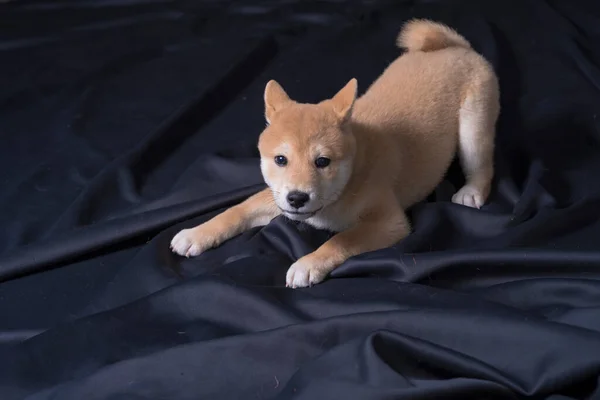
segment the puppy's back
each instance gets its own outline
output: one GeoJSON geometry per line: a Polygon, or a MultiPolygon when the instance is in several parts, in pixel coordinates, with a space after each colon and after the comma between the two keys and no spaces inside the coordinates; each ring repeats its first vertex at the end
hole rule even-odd
{"type": "MultiPolygon", "coordinates": [[[[410,121],[413,128],[427,132],[457,131],[456,118],[458,110],[468,88],[472,81],[496,77],[492,68],[486,60],[473,50],[468,41],[448,26],[428,20],[412,20],[404,25],[397,38],[397,46],[408,50],[389,65],[356,103],[355,117],[370,125],[379,125],[386,130],[399,128],[398,124],[404,125],[402,121],[410,121]],[[430,118],[434,114],[438,118],[430,118]]],[[[399,129],[406,133],[406,129],[399,129]]]]}
{"type": "Polygon", "coordinates": [[[391,63],[382,74],[356,103],[354,117],[361,126],[368,127],[368,132],[362,135],[369,141],[369,150],[378,160],[376,168],[381,181],[390,181],[400,185],[398,197],[402,205],[406,207],[423,198],[438,184],[453,158],[458,144],[459,120],[459,110],[471,88],[488,79],[496,79],[491,65],[474,51],[466,39],[447,26],[430,21],[412,20],[404,26],[397,38],[397,45],[408,50],[391,63]]]}

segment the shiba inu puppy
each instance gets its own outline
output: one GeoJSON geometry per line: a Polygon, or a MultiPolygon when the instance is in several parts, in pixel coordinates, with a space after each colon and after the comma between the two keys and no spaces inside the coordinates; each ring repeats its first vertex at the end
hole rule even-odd
{"type": "Polygon", "coordinates": [[[330,272],[352,256],[394,245],[411,233],[411,228],[404,210],[427,197],[442,180],[457,152],[467,181],[452,198],[453,203],[479,208],[487,201],[494,172],[493,155],[496,122],[500,112],[498,80],[491,65],[471,48],[466,39],[447,26],[427,20],[411,20],[402,28],[396,44],[407,51],[391,63],[361,97],[357,98],[357,81],[353,78],[333,97],[316,104],[299,103],[291,99],[277,81],[268,81],[264,94],[266,127],[260,136],[258,146],[261,157],[261,170],[268,188],[254,195],[203,224],[177,233],[171,241],[171,250],[180,255],[195,256],[251,228],[265,225],[279,215],[335,232],[334,236],[315,251],[300,258],[287,271],[286,286],[294,288],[309,286],[323,281],[330,272]]]}

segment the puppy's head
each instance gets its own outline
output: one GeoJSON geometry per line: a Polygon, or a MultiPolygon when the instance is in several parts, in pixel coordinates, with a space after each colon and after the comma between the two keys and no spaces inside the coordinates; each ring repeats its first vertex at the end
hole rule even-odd
{"type": "Polygon", "coordinates": [[[296,220],[305,220],[337,200],[343,191],[350,178],[356,149],[355,139],[351,131],[350,119],[357,93],[357,80],[353,79],[333,97],[316,104],[299,103],[289,98],[283,88],[276,81],[270,81],[266,86],[264,97],[267,126],[260,136],[258,145],[261,156],[261,169],[265,181],[272,190],[276,204],[288,218],[296,220]]]}

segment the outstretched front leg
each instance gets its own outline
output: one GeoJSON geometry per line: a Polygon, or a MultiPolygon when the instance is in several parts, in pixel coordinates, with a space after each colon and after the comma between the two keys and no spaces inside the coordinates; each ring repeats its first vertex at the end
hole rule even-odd
{"type": "Polygon", "coordinates": [[[230,208],[206,222],[191,229],[185,229],[176,234],[171,242],[171,248],[173,252],[186,257],[196,256],[207,250],[218,246],[227,240],[257,226],[262,226],[267,224],[274,218],[280,214],[280,210],[275,204],[271,191],[268,188],[250,197],[243,202],[230,208]]]}
{"type": "Polygon", "coordinates": [[[296,288],[310,286],[317,284],[324,280],[328,274],[352,256],[385,248],[395,244],[407,236],[410,232],[410,226],[404,211],[396,207],[392,209],[386,209],[369,213],[362,216],[356,225],[335,235],[316,250],[297,260],[288,270],[286,280],[286,286],[296,288]]]}

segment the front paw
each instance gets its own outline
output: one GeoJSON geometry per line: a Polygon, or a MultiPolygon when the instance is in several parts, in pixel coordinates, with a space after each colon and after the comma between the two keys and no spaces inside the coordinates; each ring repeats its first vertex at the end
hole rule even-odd
{"type": "Polygon", "coordinates": [[[286,287],[295,288],[308,287],[319,283],[323,281],[329,272],[323,266],[318,260],[309,256],[305,256],[296,261],[287,271],[286,282],[286,287]]]}
{"type": "Polygon", "coordinates": [[[192,229],[185,229],[176,234],[173,238],[170,245],[171,250],[175,253],[182,256],[189,257],[197,256],[210,248],[214,247],[215,239],[214,235],[204,229],[200,226],[192,229]]]}

